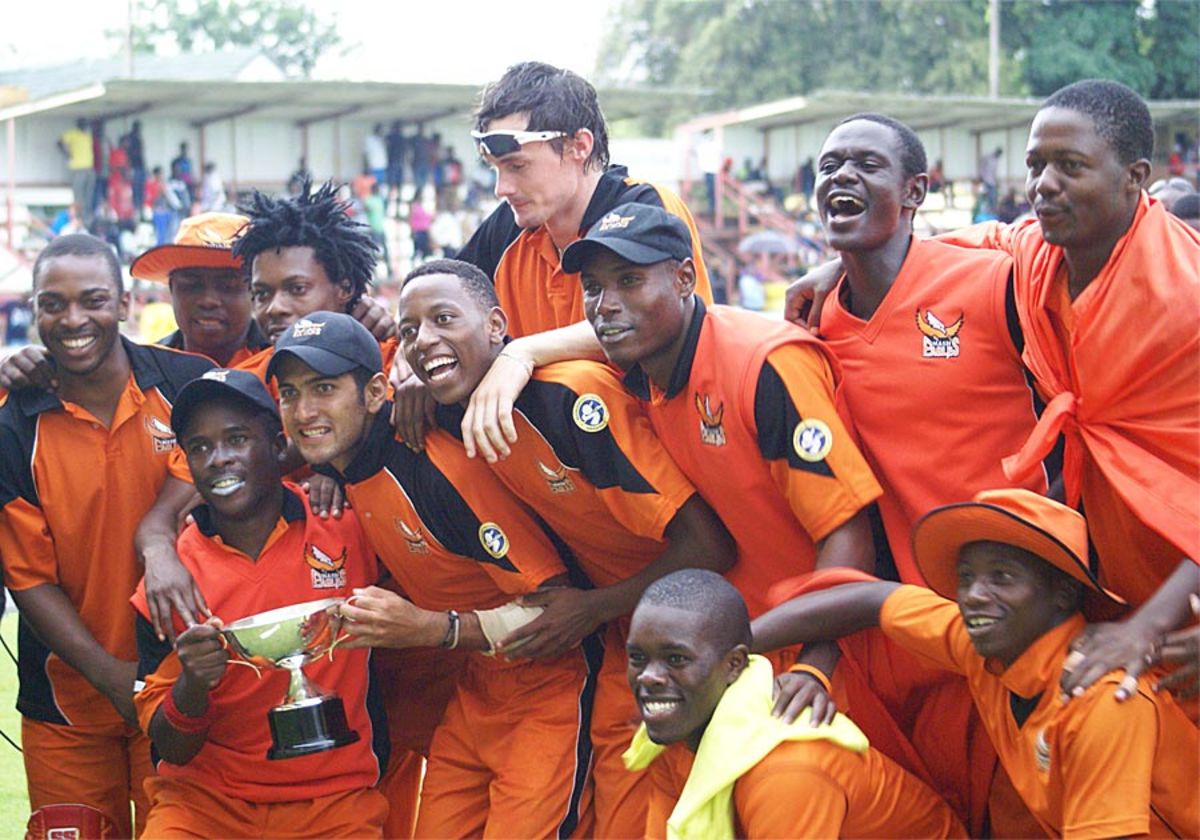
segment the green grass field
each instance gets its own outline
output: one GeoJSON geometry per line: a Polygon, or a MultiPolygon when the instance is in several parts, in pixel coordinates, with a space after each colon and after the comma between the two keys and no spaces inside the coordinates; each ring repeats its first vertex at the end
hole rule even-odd
{"type": "MultiPolygon", "coordinates": [[[[24,768],[21,755],[4,741],[0,739],[0,837],[22,837],[28,816],[28,801],[26,791],[24,768]]],[[[18,683],[16,664],[0,649],[0,729],[19,744],[20,717],[15,708],[18,683]]],[[[11,650],[15,653],[18,617],[12,613],[5,615],[0,625],[0,631],[11,650]]]]}

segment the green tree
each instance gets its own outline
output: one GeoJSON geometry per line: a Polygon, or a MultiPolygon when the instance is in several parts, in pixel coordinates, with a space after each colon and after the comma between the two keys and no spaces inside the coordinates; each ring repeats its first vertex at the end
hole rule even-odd
{"type": "Polygon", "coordinates": [[[184,52],[214,51],[234,47],[256,46],[287,75],[309,78],[320,56],[342,42],[334,22],[320,19],[313,11],[295,0],[178,0],[139,0],[133,33],[134,49],[141,52],[156,52],[165,47],[172,46],[184,52]]]}
{"type": "MultiPolygon", "coordinates": [[[[826,90],[969,94],[985,95],[988,77],[988,0],[626,0],[613,11],[597,73],[606,83],[646,83],[708,92],[707,107],[719,109],[826,90]]],[[[1090,76],[1120,80],[1147,96],[1158,98],[1197,97],[1196,57],[1200,52],[1200,0],[1001,0],[1001,95],[1045,95],[1069,82],[1090,76]]]]}

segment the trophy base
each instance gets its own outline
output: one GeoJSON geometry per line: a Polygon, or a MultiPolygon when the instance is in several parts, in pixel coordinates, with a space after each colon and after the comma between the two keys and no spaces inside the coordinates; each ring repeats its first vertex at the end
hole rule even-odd
{"type": "Polygon", "coordinates": [[[334,749],[357,742],[360,738],[357,732],[349,728],[346,718],[342,698],[334,696],[315,698],[273,708],[268,715],[273,744],[266,754],[268,759],[277,760],[297,757],[334,749]]]}

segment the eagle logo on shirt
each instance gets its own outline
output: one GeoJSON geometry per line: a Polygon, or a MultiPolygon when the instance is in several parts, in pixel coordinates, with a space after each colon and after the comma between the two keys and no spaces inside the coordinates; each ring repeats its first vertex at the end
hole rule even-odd
{"type": "Polygon", "coordinates": [[[478,534],[480,542],[485,551],[493,558],[499,560],[506,556],[509,548],[509,542],[505,532],[494,522],[485,522],[480,526],[478,534]]]}
{"type": "Polygon", "coordinates": [[[575,492],[576,487],[568,475],[565,465],[559,465],[557,469],[552,469],[539,460],[536,467],[547,483],[552,494],[563,494],[575,492]]]}
{"type": "Polygon", "coordinates": [[[817,419],[808,419],[799,421],[795,428],[792,436],[793,448],[796,454],[801,460],[811,463],[816,463],[824,460],[831,450],[833,443],[832,431],[826,423],[817,419]]]}
{"type": "Polygon", "coordinates": [[[572,414],[575,424],[585,432],[594,433],[604,430],[609,422],[609,411],[603,399],[597,395],[588,393],[578,397],[573,406],[572,414]]]}
{"type": "Polygon", "coordinates": [[[404,539],[409,552],[415,554],[428,554],[430,550],[422,530],[419,526],[415,529],[408,526],[403,519],[396,517],[394,523],[398,531],[400,531],[404,539]]]}
{"type": "Polygon", "coordinates": [[[956,321],[947,326],[930,310],[926,310],[923,316],[919,308],[916,311],[916,325],[922,336],[922,358],[957,358],[960,353],[960,341],[959,334],[964,322],[964,314],[960,313],[956,321]]]}
{"type": "Polygon", "coordinates": [[[318,589],[335,589],[344,587],[346,583],[345,563],[348,555],[347,549],[343,546],[339,555],[335,557],[324,551],[314,543],[306,543],[304,553],[305,562],[310,568],[312,587],[318,589]]]}
{"type": "Polygon", "coordinates": [[[154,454],[160,454],[168,452],[176,446],[176,436],[171,427],[163,421],[151,415],[145,418],[145,426],[152,443],[154,454]]]}
{"type": "Polygon", "coordinates": [[[700,430],[701,442],[706,445],[720,447],[726,445],[726,437],[723,424],[724,403],[720,403],[715,411],[711,408],[710,397],[696,392],[694,396],[695,405],[700,417],[700,430]]]}

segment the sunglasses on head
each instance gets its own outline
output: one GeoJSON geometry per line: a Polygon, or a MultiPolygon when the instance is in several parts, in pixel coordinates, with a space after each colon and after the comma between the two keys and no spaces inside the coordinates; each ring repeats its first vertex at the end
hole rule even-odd
{"type": "Polygon", "coordinates": [[[497,130],[488,132],[471,131],[471,137],[477,141],[480,154],[499,158],[517,151],[525,144],[567,137],[567,131],[552,131],[497,130]]]}

